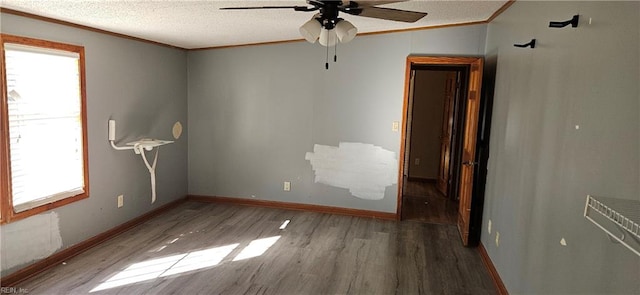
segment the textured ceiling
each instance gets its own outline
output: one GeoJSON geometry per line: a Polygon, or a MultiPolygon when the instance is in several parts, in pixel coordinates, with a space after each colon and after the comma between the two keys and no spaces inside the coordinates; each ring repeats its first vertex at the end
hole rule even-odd
{"type": "MultiPolygon", "coordinates": [[[[302,39],[297,29],[313,16],[316,12],[298,12],[291,10],[218,10],[222,7],[244,6],[293,5],[306,5],[305,1],[217,1],[169,0],[0,0],[0,5],[4,8],[51,18],[166,44],[189,49],[226,46],[302,39]]],[[[340,14],[341,17],[350,21],[357,27],[359,33],[366,33],[486,21],[508,1],[507,0],[495,1],[422,1],[409,1],[383,5],[385,7],[422,12],[428,12],[427,16],[415,23],[406,23],[340,14]]]]}

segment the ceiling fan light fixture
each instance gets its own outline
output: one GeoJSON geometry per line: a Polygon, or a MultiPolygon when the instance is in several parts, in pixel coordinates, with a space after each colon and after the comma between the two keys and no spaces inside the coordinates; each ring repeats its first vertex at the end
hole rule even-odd
{"type": "Polygon", "coordinates": [[[335,30],[338,38],[341,43],[345,43],[349,42],[354,39],[357,34],[357,28],[351,23],[345,20],[341,19],[336,25],[335,30]]]}
{"type": "Polygon", "coordinates": [[[322,29],[320,33],[319,39],[319,43],[324,46],[327,47],[335,46],[337,44],[338,40],[337,36],[336,31],[335,29],[329,30],[326,29],[322,29]]]}
{"type": "Polygon", "coordinates": [[[312,18],[312,19],[303,24],[299,29],[300,34],[304,37],[304,39],[310,43],[315,43],[316,39],[317,41],[321,34],[322,27],[320,23],[316,18],[312,18]]]}

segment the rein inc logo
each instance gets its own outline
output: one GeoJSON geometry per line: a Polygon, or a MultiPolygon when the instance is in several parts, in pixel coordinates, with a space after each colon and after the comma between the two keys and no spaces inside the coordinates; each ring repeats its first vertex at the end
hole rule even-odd
{"type": "Polygon", "coordinates": [[[0,294],[27,294],[29,293],[28,289],[17,287],[0,287],[0,294]]]}

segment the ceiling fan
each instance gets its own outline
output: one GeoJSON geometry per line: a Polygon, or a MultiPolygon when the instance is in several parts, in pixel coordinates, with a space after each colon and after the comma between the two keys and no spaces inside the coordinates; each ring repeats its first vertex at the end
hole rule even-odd
{"type": "Polygon", "coordinates": [[[339,17],[339,12],[360,16],[403,22],[415,22],[427,15],[427,13],[395,9],[390,8],[376,7],[378,5],[394,3],[404,1],[341,1],[319,0],[306,0],[307,6],[270,6],[248,7],[226,7],[220,9],[227,10],[272,9],[290,9],[303,12],[320,11],[311,19],[301,26],[299,30],[301,34],[308,42],[313,43],[318,39],[320,44],[327,47],[334,46],[339,42],[344,43],[351,41],[357,35],[357,28],[349,22],[339,17]]]}

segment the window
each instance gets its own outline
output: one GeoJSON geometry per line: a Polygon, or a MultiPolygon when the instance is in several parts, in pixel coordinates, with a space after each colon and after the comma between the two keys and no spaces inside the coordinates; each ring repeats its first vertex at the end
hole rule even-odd
{"type": "Polygon", "coordinates": [[[2,223],[9,222],[48,210],[88,197],[88,176],[84,65],[84,47],[16,36],[1,34],[2,102],[0,106],[0,126],[3,134],[0,139],[1,155],[0,176],[2,176],[2,194],[0,216],[2,223]]]}

